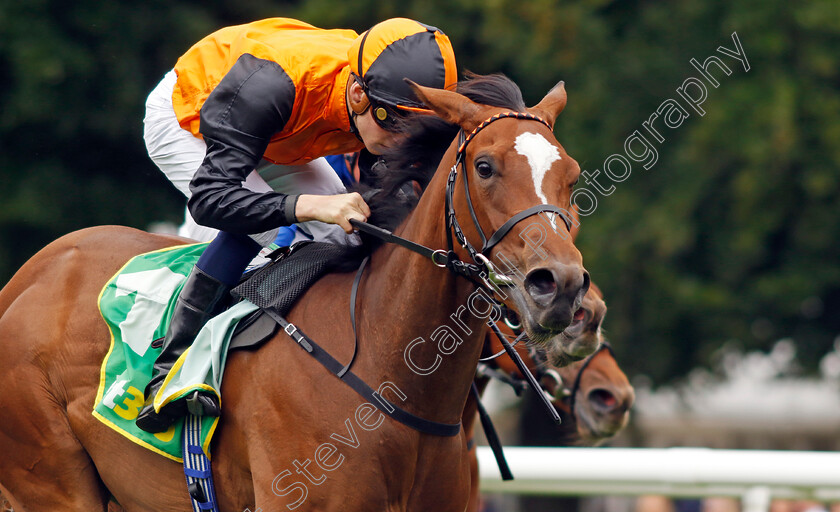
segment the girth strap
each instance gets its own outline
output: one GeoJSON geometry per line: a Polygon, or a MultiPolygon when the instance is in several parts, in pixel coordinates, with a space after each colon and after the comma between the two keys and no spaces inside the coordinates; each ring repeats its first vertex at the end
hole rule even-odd
{"type": "Polygon", "coordinates": [[[400,408],[383,397],[356,375],[333,357],[293,324],[285,320],[278,312],[268,308],[267,313],[279,323],[284,332],[288,335],[302,347],[321,364],[375,407],[393,419],[409,427],[426,434],[449,437],[457,435],[461,430],[461,423],[450,424],[424,419],[400,408]]]}
{"type": "Polygon", "coordinates": [[[219,512],[213,480],[210,461],[204,453],[201,443],[201,417],[193,414],[188,414],[185,419],[182,437],[183,461],[183,466],[187,484],[187,489],[190,496],[193,512],[200,512],[204,511],[219,512]]]}

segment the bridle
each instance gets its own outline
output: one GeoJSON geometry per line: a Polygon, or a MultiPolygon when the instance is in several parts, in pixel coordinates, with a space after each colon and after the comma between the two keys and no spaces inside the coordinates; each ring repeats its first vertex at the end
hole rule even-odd
{"type": "Polygon", "coordinates": [[[555,213],[562,218],[568,230],[571,231],[572,221],[567,211],[552,205],[546,204],[537,205],[520,212],[511,217],[488,238],[479,222],[470,196],[468,176],[466,165],[466,150],[468,145],[480,131],[496,121],[507,118],[538,121],[551,130],[549,123],[534,114],[509,111],[496,114],[482,122],[467,136],[462,129],[459,133],[459,144],[455,162],[451,168],[446,187],[446,211],[448,256],[454,255],[453,233],[457,241],[468,253],[476,264],[483,267],[491,281],[498,285],[510,285],[509,278],[498,273],[488,259],[491,249],[500,242],[516,224],[529,217],[544,212],[555,213]],[[462,178],[467,205],[471,218],[482,243],[480,250],[476,249],[467,239],[457,218],[453,199],[459,164],[462,170],[462,178]]]}
{"type": "Polygon", "coordinates": [[[564,388],[565,392],[564,395],[568,397],[569,403],[570,415],[574,416],[575,412],[576,398],[577,393],[580,389],[581,380],[584,373],[594,358],[601,352],[605,350],[609,352],[609,354],[615,358],[615,354],[610,344],[605,339],[596,351],[587,357],[581,367],[576,376],[572,388],[564,388]]]}
{"type": "Polygon", "coordinates": [[[454,163],[450,171],[446,184],[445,211],[447,242],[447,249],[434,250],[411,241],[397,236],[388,231],[366,223],[351,221],[354,227],[385,241],[397,244],[430,258],[435,265],[449,270],[487,288],[492,293],[494,286],[511,286],[515,283],[512,278],[498,272],[489,259],[490,252],[510,231],[516,224],[529,217],[544,212],[554,213],[562,218],[568,230],[571,231],[572,221],[567,211],[549,204],[540,204],[519,212],[511,217],[488,238],[478,220],[469,191],[468,173],[466,166],[466,148],[479,132],[494,122],[508,118],[536,121],[551,129],[551,125],[541,117],[528,113],[508,111],[498,113],[483,121],[467,135],[462,128],[459,133],[459,145],[454,163]],[[467,240],[454,209],[454,195],[459,165],[462,170],[462,178],[467,205],[473,223],[481,239],[481,248],[477,249],[467,240]],[[460,246],[465,249],[473,261],[472,263],[463,261],[456,255],[453,234],[460,246]]]}

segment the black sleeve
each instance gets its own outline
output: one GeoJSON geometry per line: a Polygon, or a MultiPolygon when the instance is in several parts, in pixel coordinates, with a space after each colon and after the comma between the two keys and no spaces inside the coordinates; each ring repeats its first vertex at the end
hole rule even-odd
{"type": "Polygon", "coordinates": [[[258,233],[295,222],[294,207],[297,197],[274,192],[258,193],[244,188],[241,184],[260,161],[271,137],[283,129],[292,111],[295,95],[294,84],[282,68],[276,63],[245,54],[241,56],[209,96],[201,108],[199,129],[207,146],[206,156],[190,184],[192,195],[188,202],[189,209],[196,222],[202,225],[233,233],[258,233]]]}

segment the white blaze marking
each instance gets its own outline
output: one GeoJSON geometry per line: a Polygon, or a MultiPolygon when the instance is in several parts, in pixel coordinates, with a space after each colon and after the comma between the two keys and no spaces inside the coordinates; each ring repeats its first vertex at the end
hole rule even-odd
{"type": "MultiPolygon", "coordinates": [[[[531,167],[531,172],[537,196],[539,197],[543,204],[547,203],[546,197],[542,189],[542,184],[546,173],[554,162],[561,159],[557,148],[541,135],[528,132],[519,135],[516,139],[514,147],[519,154],[526,157],[531,167]]],[[[555,214],[548,214],[552,226],[556,231],[555,214]]]]}

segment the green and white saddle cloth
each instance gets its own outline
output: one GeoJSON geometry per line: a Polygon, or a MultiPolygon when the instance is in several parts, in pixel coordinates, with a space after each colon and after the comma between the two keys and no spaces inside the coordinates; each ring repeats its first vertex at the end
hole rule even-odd
{"type": "MultiPolygon", "coordinates": [[[[151,434],[137,428],[134,422],[144,402],[143,391],[152,373],[152,366],[161,349],[151,347],[151,343],[165,334],[179,293],[191,270],[208,244],[203,243],[163,249],[134,257],[104,286],[99,298],[99,309],[111,333],[111,345],[101,367],[100,385],[93,411],[95,417],[132,441],[173,460],[182,461],[181,437],[184,421],[178,421],[164,433],[151,434]]],[[[219,395],[228,347],[234,327],[240,319],[258,308],[250,302],[242,301],[208,322],[189,349],[179,358],[155,399],[156,409],[199,388],[219,395]]],[[[202,444],[205,454],[209,457],[209,445],[219,418],[207,417],[202,419],[202,444]]]]}

